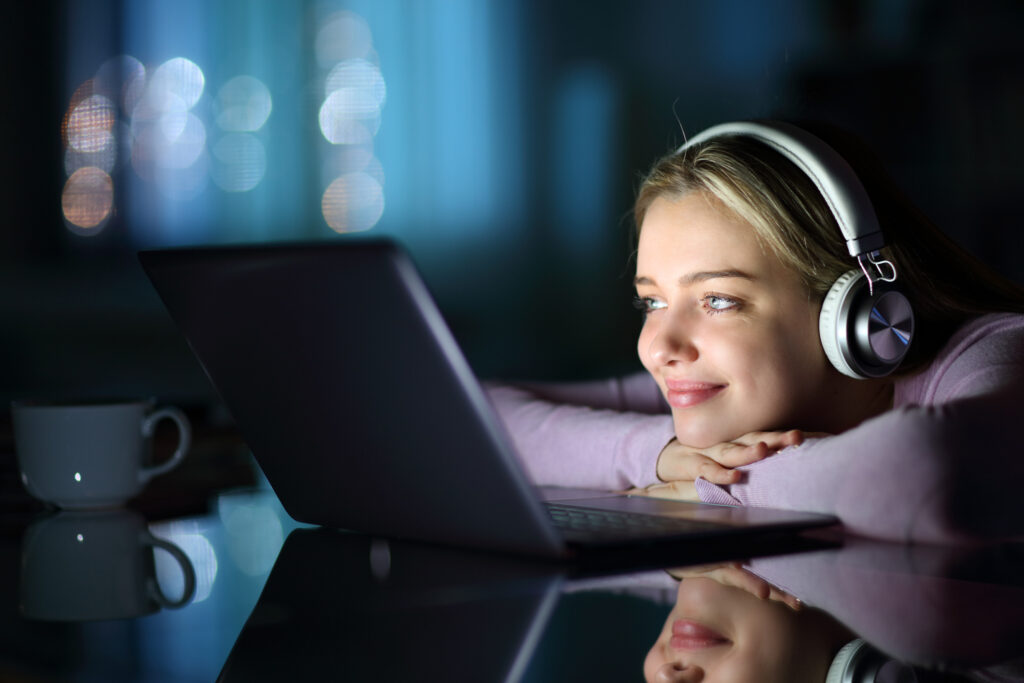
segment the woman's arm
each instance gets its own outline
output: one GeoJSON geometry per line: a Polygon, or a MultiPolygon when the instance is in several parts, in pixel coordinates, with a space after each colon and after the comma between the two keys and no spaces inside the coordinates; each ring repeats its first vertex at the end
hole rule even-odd
{"type": "MultiPolygon", "coordinates": [[[[669,409],[657,385],[649,373],[642,371],[625,376],[580,382],[513,383],[506,386],[526,392],[532,399],[592,408],[657,415],[667,414],[669,409]]],[[[503,385],[490,385],[489,388],[496,388],[503,385]]]]}
{"type": "Polygon", "coordinates": [[[978,323],[956,337],[925,374],[911,381],[913,398],[927,403],[908,403],[836,436],[809,440],[797,447],[784,449],[772,457],[742,468],[747,473],[743,482],[721,487],[698,479],[696,489],[702,501],[798,509],[836,514],[851,532],[898,541],[948,542],[968,539],[1024,536],[1024,499],[1019,490],[1024,477],[1024,462],[1017,431],[1024,423],[1024,318],[1009,315],[996,323],[978,323]]]}
{"type": "Polygon", "coordinates": [[[656,466],[659,453],[674,435],[672,422],[655,383],[646,373],[617,379],[571,384],[532,385],[528,387],[488,386],[488,393],[507,429],[530,477],[536,484],[580,487],[607,490],[620,490],[635,486],[645,486],[657,481],[656,466]]]}

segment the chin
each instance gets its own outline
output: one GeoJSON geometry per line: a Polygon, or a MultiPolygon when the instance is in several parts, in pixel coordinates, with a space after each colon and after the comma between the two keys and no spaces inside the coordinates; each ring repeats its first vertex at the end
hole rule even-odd
{"type": "Polygon", "coordinates": [[[707,429],[694,429],[692,425],[685,427],[681,427],[677,424],[674,429],[676,438],[680,443],[693,448],[706,448],[735,439],[750,431],[733,434],[724,430],[718,429],[711,430],[707,429]]]}

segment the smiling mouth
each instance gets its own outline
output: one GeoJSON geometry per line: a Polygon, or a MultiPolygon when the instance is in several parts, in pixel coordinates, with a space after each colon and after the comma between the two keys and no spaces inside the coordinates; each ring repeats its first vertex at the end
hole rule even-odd
{"type": "Polygon", "coordinates": [[[669,643],[672,648],[678,650],[695,650],[724,645],[730,643],[729,639],[717,632],[697,622],[681,619],[672,623],[672,635],[669,643]]]}
{"type": "Polygon", "coordinates": [[[726,388],[726,385],[698,382],[666,380],[666,399],[670,406],[677,408],[685,408],[698,405],[714,397],[726,388]]]}

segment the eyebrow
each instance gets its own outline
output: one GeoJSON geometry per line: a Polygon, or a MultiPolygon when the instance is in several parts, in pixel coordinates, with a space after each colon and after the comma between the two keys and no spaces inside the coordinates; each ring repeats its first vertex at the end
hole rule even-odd
{"type": "MultiPolygon", "coordinates": [[[[754,276],[743,271],[737,270],[719,270],[715,271],[699,271],[685,275],[677,280],[680,285],[686,286],[705,281],[722,278],[738,278],[753,281],[757,279],[754,276]]],[[[634,279],[634,286],[641,285],[655,285],[654,280],[645,276],[639,276],[634,279]]]]}

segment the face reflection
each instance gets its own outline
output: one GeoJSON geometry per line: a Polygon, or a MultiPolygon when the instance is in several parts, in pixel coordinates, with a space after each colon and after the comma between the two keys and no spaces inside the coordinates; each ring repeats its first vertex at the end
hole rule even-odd
{"type": "Polygon", "coordinates": [[[799,277],[759,245],[750,226],[722,210],[702,193],[695,192],[678,199],[657,198],[648,209],[641,228],[638,247],[636,290],[647,316],[638,341],[638,354],[671,406],[677,439],[688,446],[705,447],[737,438],[752,431],[796,428],[824,432],[819,413],[834,392],[834,380],[818,338],[819,304],[811,300],[799,277]]]}
{"type": "Polygon", "coordinates": [[[741,588],[722,584],[710,578],[684,578],[679,587],[676,604],[644,663],[644,673],[646,681],[695,683],[717,681],[770,683],[774,681],[797,683],[804,681],[824,681],[833,653],[839,648],[845,637],[824,613],[809,609],[795,611],[781,602],[760,598],[741,588]]]}

